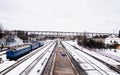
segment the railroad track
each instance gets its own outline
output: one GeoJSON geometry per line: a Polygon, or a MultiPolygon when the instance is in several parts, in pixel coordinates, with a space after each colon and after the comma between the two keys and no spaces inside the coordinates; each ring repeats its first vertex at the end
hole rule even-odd
{"type": "Polygon", "coordinates": [[[69,57],[71,62],[72,62],[75,67],[76,71],[79,73],[75,75],[87,75],[87,73],[85,73],[83,69],[81,69],[83,68],[79,66],[79,64],[73,57],[69,52],[68,50],[67,52],[67,48],[61,43],[64,48],[66,49],[65,52],[68,56],[69,57]]]}
{"type": "Polygon", "coordinates": [[[9,50],[7,49],[3,49],[5,50],[0,50],[0,52],[3,52],[9,50]]]}
{"type": "MultiPolygon", "coordinates": [[[[96,64],[94,63],[90,60],[84,56],[80,54],[77,52],[76,53],[79,57],[85,61],[85,62],[83,63],[88,64],[93,67],[91,70],[93,70],[97,71],[102,75],[109,75],[109,73],[108,73],[103,69],[96,64]]],[[[79,61],[79,60],[78,59],[78,61],[79,61]]],[[[89,70],[90,70],[90,69],[89,69],[89,70]]]]}
{"type": "Polygon", "coordinates": [[[54,43],[53,46],[50,47],[48,51],[44,56],[45,57],[42,57],[40,61],[38,63],[34,68],[35,69],[31,69],[33,70],[28,74],[30,75],[34,75],[32,74],[36,75],[40,74],[38,75],[42,75],[42,74],[47,63],[48,62],[51,55],[56,45],[56,43],[54,43]]]}
{"type": "Polygon", "coordinates": [[[0,56],[7,54],[5,53],[7,52],[2,52],[1,54],[0,52],[0,56]]]}
{"type": "MultiPolygon", "coordinates": [[[[75,67],[71,61],[71,60],[68,55],[67,56],[66,50],[62,45],[60,41],[58,41],[58,45],[56,47],[55,53],[52,66],[51,69],[51,73],[47,75],[80,75],[77,73],[77,72],[75,67]]],[[[48,74],[44,74],[46,75],[48,74]]]]}
{"type": "MultiPolygon", "coordinates": [[[[93,70],[97,71],[100,75],[110,75],[110,72],[106,71],[103,67],[102,69],[101,66],[100,67],[98,63],[100,63],[100,64],[109,68],[110,69],[112,70],[110,71],[114,71],[115,75],[119,75],[120,74],[118,70],[116,70],[110,66],[112,66],[113,65],[108,65],[104,62],[100,60],[95,57],[94,57],[87,53],[83,51],[74,50],[76,51],[69,50],[69,52],[79,64],[80,65],[83,67],[84,64],[85,67],[83,69],[88,66],[89,64],[89,68],[91,65],[91,69],[88,70],[89,72],[89,70],[93,70]],[[96,63],[93,63],[95,62],[90,60],[90,59],[94,59],[97,63],[98,61],[97,65],[96,63]],[[86,56],[87,54],[87,58],[86,56]],[[78,57],[79,57],[79,58],[78,59],[78,57]],[[88,58],[89,58],[89,59],[88,60],[88,58]],[[81,62],[81,60],[82,60],[82,61],[81,62]],[[111,67],[112,68],[110,68],[110,67],[111,67]]],[[[87,67],[86,69],[83,71],[87,71],[87,69],[87,67]]],[[[76,46],[75,49],[77,49],[76,46]]]]}
{"type": "MultiPolygon", "coordinates": [[[[1,75],[4,75],[9,72],[16,67],[28,59],[32,56],[39,52],[39,48],[38,50],[34,50],[34,51],[28,54],[16,61],[17,62],[13,64],[5,69],[1,71],[0,72],[1,75]]],[[[41,47],[41,50],[47,46],[48,45],[41,47]]]]}
{"type": "MultiPolygon", "coordinates": [[[[54,75],[54,69],[55,69],[55,59],[58,59],[58,58],[56,58],[57,56],[56,55],[57,55],[57,51],[58,49],[63,47],[62,53],[66,54],[66,57],[63,58],[62,56],[62,59],[66,59],[67,58],[69,62],[71,62],[70,64],[72,64],[71,66],[72,66],[72,70],[74,70],[75,75],[80,75],[80,74],[78,74],[78,72],[76,72],[81,70],[78,70],[76,71],[76,67],[77,65],[74,67],[73,62],[71,62],[71,59],[69,59],[68,53],[66,51],[62,44],[59,40],[58,43],[56,46],[55,50],[53,52],[50,57],[48,62],[48,61],[46,66],[43,72],[41,75],[54,75]],[[59,46],[61,46],[59,47],[59,46]]],[[[65,64],[65,61],[68,61],[66,60],[63,62],[65,64]]],[[[59,63],[59,68],[60,68],[60,63],[59,63]]],[[[64,74],[64,71],[63,71],[63,74],[64,74]]],[[[66,65],[67,67],[69,67],[66,65]]],[[[60,52],[61,53],[61,51],[60,52]]],[[[61,58],[60,58],[61,59],[61,58]]],[[[62,61],[61,61],[62,62],[62,61]]],[[[62,63],[61,64],[62,64],[62,63]]],[[[59,74],[60,74],[60,73],[59,74]]],[[[82,75],[83,75],[83,74],[82,75]]]]}
{"type": "Polygon", "coordinates": [[[96,57],[86,52],[85,52],[74,46],[73,47],[86,54],[90,56],[95,59],[104,64],[114,71],[115,71],[120,74],[120,69],[118,64],[118,67],[114,67],[116,66],[111,65],[108,63],[104,61],[103,60],[96,57]]]}
{"type": "Polygon", "coordinates": [[[45,67],[41,75],[52,75],[52,66],[54,65],[55,53],[56,49],[55,49],[58,43],[57,41],[55,48],[54,46],[54,48],[53,52],[51,54],[45,67]]]}
{"type": "Polygon", "coordinates": [[[61,41],[61,44],[66,50],[64,51],[69,58],[69,62],[70,60],[71,62],[72,63],[74,67],[73,68],[76,74],[74,75],[87,75],[87,73],[85,73],[83,69],[79,66],[78,62],[76,62],[76,61],[69,52],[68,52],[66,48],[62,43],[61,41]]]}
{"type": "MultiPolygon", "coordinates": [[[[37,63],[38,65],[38,61],[39,63],[42,58],[42,57],[46,56],[45,55],[54,44],[56,44],[56,42],[51,45],[40,55],[27,67],[26,66],[25,70],[20,73],[20,75],[28,75],[30,72],[34,67],[34,65],[35,67],[37,63]]],[[[37,71],[39,72],[41,70],[38,69],[37,71]]],[[[43,60],[46,61],[46,58],[43,60]]],[[[43,63],[40,65],[43,65],[44,61],[43,63]]],[[[42,71],[42,73],[43,73],[43,72],[42,71]]]]}

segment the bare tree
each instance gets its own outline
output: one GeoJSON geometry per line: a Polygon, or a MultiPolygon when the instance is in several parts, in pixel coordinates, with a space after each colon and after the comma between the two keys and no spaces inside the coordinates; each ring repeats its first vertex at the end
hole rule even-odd
{"type": "Polygon", "coordinates": [[[0,24],[0,38],[2,38],[3,34],[3,28],[1,22],[0,24]]]}
{"type": "Polygon", "coordinates": [[[28,40],[28,32],[22,31],[17,31],[17,36],[23,40],[24,42],[28,40]]]}

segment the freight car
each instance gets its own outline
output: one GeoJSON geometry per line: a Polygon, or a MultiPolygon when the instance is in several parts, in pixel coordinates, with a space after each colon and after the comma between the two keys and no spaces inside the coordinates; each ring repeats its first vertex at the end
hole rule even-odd
{"type": "Polygon", "coordinates": [[[13,49],[15,50],[8,50],[6,53],[6,58],[10,60],[16,60],[21,57],[36,49],[39,47],[43,46],[45,44],[42,42],[39,42],[31,44],[30,45],[22,49],[17,50],[13,49]]]}

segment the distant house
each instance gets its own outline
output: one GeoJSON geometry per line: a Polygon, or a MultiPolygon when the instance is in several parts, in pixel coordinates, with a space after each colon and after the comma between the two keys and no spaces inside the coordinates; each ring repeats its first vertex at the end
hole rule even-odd
{"type": "Polygon", "coordinates": [[[120,44],[120,38],[114,35],[112,35],[106,38],[105,39],[105,45],[111,45],[116,44],[120,44]]]}

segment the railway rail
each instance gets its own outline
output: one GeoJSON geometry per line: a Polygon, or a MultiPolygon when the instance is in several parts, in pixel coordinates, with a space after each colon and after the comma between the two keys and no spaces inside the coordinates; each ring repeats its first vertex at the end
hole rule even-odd
{"type": "Polygon", "coordinates": [[[75,67],[75,68],[78,73],[75,75],[87,75],[87,72],[86,74],[80,65],[79,67],[79,64],[69,52],[68,50],[67,52],[67,49],[61,41],[62,46],[66,49],[65,52],[68,56],[69,57],[71,62],[72,62],[75,67]]]}
{"type": "Polygon", "coordinates": [[[81,50],[78,48],[65,42],[55,41],[47,45],[46,45],[33,51],[17,60],[14,64],[13,64],[1,71],[0,70],[0,75],[10,75],[15,72],[17,67],[17,69],[22,66],[22,64],[28,63],[27,64],[27,65],[14,75],[33,75],[35,72],[35,75],[37,74],[42,75],[55,75],[64,74],[81,75],[113,75],[120,75],[120,68],[118,68],[114,66],[107,63],[101,59],[98,58],[93,55],[81,50]],[[28,59],[31,62],[27,63],[28,59]],[[64,68],[65,71],[60,70],[64,68]],[[31,58],[32,60],[29,59],[31,58]],[[57,65],[57,69],[56,67],[57,65]],[[67,72],[71,72],[69,73],[67,72]],[[59,67],[61,68],[58,68],[59,67]]]}
{"type": "MultiPolygon", "coordinates": [[[[119,75],[119,72],[116,70],[112,69],[112,67],[108,65],[105,64],[107,63],[102,62],[97,59],[94,58],[96,57],[91,56],[83,51],[76,50],[78,49],[76,47],[76,49],[71,46],[71,48],[68,48],[69,50],[69,54],[70,53],[79,64],[83,69],[84,71],[85,72],[89,74],[89,73],[94,72],[91,74],[96,73],[98,73],[95,75],[119,75]],[[105,68],[101,67],[103,66],[107,68],[105,68]],[[72,50],[70,50],[70,49],[74,49],[72,50]]],[[[66,45],[68,45],[67,43],[66,45]]],[[[70,45],[68,46],[70,47],[70,45]]]]}
{"type": "Polygon", "coordinates": [[[52,70],[54,63],[54,61],[56,56],[55,51],[56,51],[56,47],[58,44],[58,42],[57,42],[55,47],[51,55],[50,54],[50,58],[49,58],[47,63],[42,73],[40,74],[43,75],[52,75],[52,72],[53,68],[52,70]]]}
{"type": "MultiPolygon", "coordinates": [[[[45,55],[50,49],[52,46],[56,44],[56,42],[51,45],[40,55],[27,67],[19,74],[22,75],[28,75],[30,72],[34,67],[35,66],[37,66],[35,65],[39,63],[37,62],[40,62],[45,55]]],[[[42,63],[41,66],[44,64],[47,59],[48,58],[45,58],[42,63]]],[[[43,72],[39,69],[36,71],[42,73],[43,72]],[[42,72],[40,72],[40,71],[41,71],[42,72]]]]}
{"type": "Polygon", "coordinates": [[[0,55],[1,56],[6,54],[6,50],[5,52],[1,52],[0,55]]]}
{"type": "Polygon", "coordinates": [[[56,48],[54,62],[52,63],[54,63],[52,67],[51,74],[48,75],[79,75],[79,74],[76,70],[76,65],[73,64],[73,62],[71,62],[71,60],[66,52],[66,50],[63,46],[59,40],[58,43],[58,44],[56,48]]]}
{"type": "Polygon", "coordinates": [[[90,56],[95,59],[104,64],[114,71],[120,74],[120,69],[118,64],[118,66],[114,65],[112,65],[106,62],[101,59],[100,60],[97,56],[96,58],[95,56],[90,54],[86,52],[81,50],[78,48],[74,46],[73,47],[86,54],[90,56]]]}
{"type": "Polygon", "coordinates": [[[62,43],[60,42],[59,41],[54,51],[51,55],[49,61],[47,63],[47,65],[46,65],[44,70],[42,74],[40,75],[50,75],[65,74],[80,75],[87,75],[87,73],[85,73],[83,69],[79,66],[78,67],[79,64],[71,55],[66,49],[62,43]],[[59,69],[70,70],[66,72],[67,71],[62,71],[59,69]],[[60,70],[58,72],[57,68],[58,69],[60,70]],[[62,55],[63,53],[63,57],[62,55]],[[55,69],[56,67],[57,69],[55,69]]]}
{"type": "Polygon", "coordinates": [[[1,71],[0,72],[1,75],[5,75],[6,74],[12,70],[19,65],[28,59],[32,56],[34,55],[47,46],[48,45],[41,47],[41,48],[34,51],[28,54],[16,61],[16,62],[5,69],[1,71]]]}

